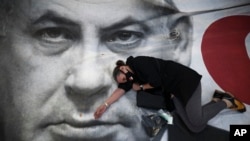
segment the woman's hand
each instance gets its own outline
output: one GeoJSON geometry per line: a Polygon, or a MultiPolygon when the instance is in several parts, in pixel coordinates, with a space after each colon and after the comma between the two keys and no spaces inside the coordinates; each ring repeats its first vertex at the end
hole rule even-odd
{"type": "Polygon", "coordinates": [[[105,104],[101,104],[103,105],[100,105],[97,109],[94,114],[94,118],[97,119],[99,119],[107,109],[108,108],[105,104]]]}
{"type": "Polygon", "coordinates": [[[107,109],[109,106],[110,106],[119,99],[125,94],[125,90],[118,88],[115,90],[114,91],[109,98],[105,100],[105,103],[104,103],[97,108],[94,114],[94,118],[96,119],[100,118],[107,109]]]}
{"type": "Polygon", "coordinates": [[[137,91],[140,90],[141,90],[140,85],[137,83],[133,83],[133,87],[132,85],[133,90],[137,91]]]}

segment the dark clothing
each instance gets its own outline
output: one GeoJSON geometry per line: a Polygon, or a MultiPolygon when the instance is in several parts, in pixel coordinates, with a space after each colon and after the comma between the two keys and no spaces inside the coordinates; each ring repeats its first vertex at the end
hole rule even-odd
{"type": "Polygon", "coordinates": [[[144,56],[133,57],[131,56],[127,59],[126,63],[132,70],[137,78],[139,82],[137,83],[142,84],[148,83],[156,89],[157,89],[159,90],[155,92],[162,92],[159,88],[163,87],[166,98],[170,98],[170,94],[174,94],[181,102],[184,107],[187,103],[187,102],[199,84],[200,83],[201,75],[199,74],[195,71],[181,64],[177,63],[173,61],[150,57],[144,56]]]}
{"type": "Polygon", "coordinates": [[[144,84],[148,83],[155,88],[150,90],[153,94],[158,93],[163,94],[166,101],[166,109],[179,116],[182,121],[185,125],[190,131],[195,133],[202,132],[207,126],[207,122],[218,113],[223,109],[227,107],[224,101],[216,102],[212,101],[206,105],[202,106],[201,101],[201,88],[200,81],[202,76],[195,71],[181,64],[168,60],[164,60],[156,58],[143,56],[135,57],[135,58],[131,56],[127,59],[126,63],[133,71],[139,84],[144,84]],[[171,104],[168,103],[173,103],[175,109],[171,109],[171,104]],[[171,94],[175,95],[171,98],[171,94]]]}
{"type": "Polygon", "coordinates": [[[127,82],[125,83],[120,83],[118,84],[118,88],[120,88],[124,90],[126,92],[130,90],[131,89],[132,89],[133,82],[127,82]]]}
{"type": "Polygon", "coordinates": [[[176,114],[174,116],[174,124],[172,125],[167,125],[168,137],[169,138],[165,140],[172,141],[229,141],[230,139],[230,132],[226,131],[226,130],[211,126],[211,125],[206,126],[206,128],[202,131],[199,133],[194,133],[189,131],[189,130],[183,122],[181,118],[176,114]]]}
{"type": "Polygon", "coordinates": [[[207,126],[207,122],[221,111],[227,107],[226,103],[222,101],[217,102],[211,101],[208,103],[202,106],[201,99],[201,92],[202,88],[200,83],[197,88],[184,108],[178,98],[174,97],[173,100],[176,109],[175,111],[176,113],[180,118],[189,130],[194,133],[198,133],[205,129],[207,126]]]}

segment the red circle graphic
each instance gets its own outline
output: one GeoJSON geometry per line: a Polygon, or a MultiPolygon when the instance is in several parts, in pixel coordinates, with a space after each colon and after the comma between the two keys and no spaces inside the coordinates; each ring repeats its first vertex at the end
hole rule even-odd
{"type": "Polygon", "coordinates": [[[238,98],[244,102],[250,105],[250,60],[247,51],[246,47],[245,40],[247,36],[250,32],[250,16],[228,16],[230,17],[225,17],[216,21],[209,26],[204,35],[202,41],[202,45],[201,49],[203,58],[208,71],[217,84],[224,90],[232,93],[238,98]]]}

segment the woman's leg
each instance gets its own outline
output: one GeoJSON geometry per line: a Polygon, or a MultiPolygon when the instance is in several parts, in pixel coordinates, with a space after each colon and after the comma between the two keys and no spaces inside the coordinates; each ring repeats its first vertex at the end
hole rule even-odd
{"type": "Polygon", "coordinates": [[[189,100],[185,108],[183,106],[177,98],[175,96],[173,99],[176,109],[177,112],[180,116],[183,121],[189,129],[193,132],[199,132],[203,130],[206,126],[208,121],[221,111],[227,107],[226,103],[222,101],[216,102],[214,102],[212,101],[203,106],[202,107],[201,100],[201,85],[199,85],[192,96],[189,100]]]}

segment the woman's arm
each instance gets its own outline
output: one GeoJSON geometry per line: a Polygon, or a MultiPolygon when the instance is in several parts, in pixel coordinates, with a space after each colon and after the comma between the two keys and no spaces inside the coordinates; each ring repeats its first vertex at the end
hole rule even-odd
{"type": "Polygon", "coordinates": [[[117,88],[111,95],[108,99],[105,100],[104,104],[100,105],[97,109],[94,114],[95,119],[97,119],[101,117],[103,113],[107,110],[108,107],[122,97],[125,93],[125,91],[123,89],[117,88]]]}
{"type": "Polygon", "coordinates": [[[117,88],[107,100],[106,98],[105,104],[108,104],[108,106],[112,104],[122,97],[125,93],[125,91],[123,89],[117,88]]]}
{"type": "Polygon", "coordinates": [[[143,90],[150,89],[155,88],[148,83],[144,84],[139,85],[141,84],[135,83],[133,85],[133,90],[138,91],[139,90],[143,90]]]}

